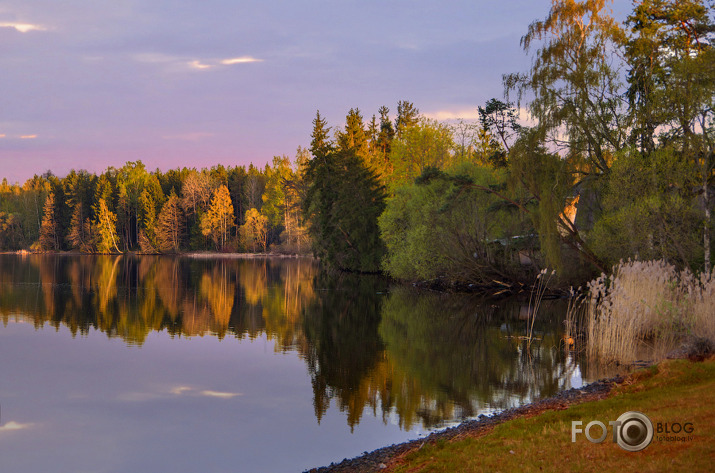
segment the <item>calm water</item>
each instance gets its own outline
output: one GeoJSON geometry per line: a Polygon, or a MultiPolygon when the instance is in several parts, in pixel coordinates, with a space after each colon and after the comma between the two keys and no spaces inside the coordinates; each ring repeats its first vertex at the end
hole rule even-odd
{"type": "Polygon", "coordinates": [[[561,342],[563,304],[546,303],[535,328],[539,339],[529,352],[519,337],[525,334],[524,308],[514,302],[486,302],[469,297],[416,292],[375,277],[328,274],[310,259],[199,259],[164,257],[0,255],[0,472],[298,472],[396,442],[416,438],[460,420],[531,401],[586,382],[585,369],[565,351],[561,342]]]}

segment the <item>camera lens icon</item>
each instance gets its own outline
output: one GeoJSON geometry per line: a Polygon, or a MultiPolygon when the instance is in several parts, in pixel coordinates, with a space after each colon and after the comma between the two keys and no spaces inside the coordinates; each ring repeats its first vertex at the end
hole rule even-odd
{"type": "Polygon", "coordinates": [[[618,445],[625,450],[635,452],[645,449],[651,443],[654,433],[652,422],[645,414],[635,411],[628,411],[621,415],[617,420],[617,427],[616,440],[618,445]]]}

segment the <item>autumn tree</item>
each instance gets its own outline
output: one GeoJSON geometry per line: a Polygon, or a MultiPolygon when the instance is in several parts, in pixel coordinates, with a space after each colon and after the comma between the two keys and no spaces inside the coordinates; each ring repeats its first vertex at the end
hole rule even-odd
{"type": "Polygon", "coordinates": [[[246,248],[251,248],[253,252],[256,252],[259,246],[265,252],[267,248],[268,224],[268,218],[260,213],[257,209],[251,207],[246,214],[246,222],[240,227],[239,232],[241,240],[246,248]]]}
{"type": "Polygon", "coordinates": [[[97,252],[102,253],[120,252],[118,245],[118,240],[116,228],[116,224],[117,218],[115,214],[109,210],[104,199],[100,199],[98,206],[98,211],[94,225],[96,230],[96,248],[97,252]]]}
{"type": "Polygon", "coordinates": [[[214,182],[208,173],[199,171],[191,170],[185,179],[182,184],[181,193],[182,197],[181,201],[183,210],[187,216],[192,216],[199,212],[205,211],[209,204],[215,188],[214,182]]]}
{"type": "Polygon", "coordinates": [[[55,215],[55,197],[54,193],[50,192],[47,197],[44,207],[44,211],[40,229],[40,236],[39,241],[40,247],[44,250],[56,250],[60,249],[59,233],[58,224],[55,215]]]}
{"type": "Polygon", "coordinates": [[[220,185],[214,192],[209,206],[206,213],[202,216],[201,225],[201,230],[203,235],[208,236],[212,239],[217,249],[224,248],[228,242],[231,231],[234,227],[235,223],[234,211],[230,196],[229,191],[226,185],[220,185]]]}
{"type": "Polygon", "coordinates": [[[167,253],[175,253],[180,250],[185,232],[185,219],[180,199],[172,192],[162,208],[157,220],[156,234],[157,242],[160,251],[167,253]]]}

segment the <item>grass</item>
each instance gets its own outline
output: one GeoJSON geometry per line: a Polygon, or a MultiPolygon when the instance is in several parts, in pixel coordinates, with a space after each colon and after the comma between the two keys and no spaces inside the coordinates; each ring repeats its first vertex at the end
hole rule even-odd
{"type": "Polygon", "coordinates": [[[587,315],[586,320],[589,355],[603,362],[629,363],[641,359],[655,360],[663,359],[669,351],[690,340],[715,340],[715,273],[695,275],[688,271],[679,271],[673,266],[659,259],[659,261],[633,261],[623,262],[616,266],[611,276],[603,275],[589,284],[590,301],[587,305],[587,315]]]}
{"type": "Polygon", "coordinates": [[[549,411],[533,417],[515,419],[496,426],[492,431],[478,437],[430,444],[391,462],[387,471],[408,473],[427,472],[507,472],[517,471],[521,473],[551,471],[588,472],[596,470],[601,471],[678,472],[710,472],[715,460],[715,358],[697,364],[686,360],[668,360],[654,367],[636,372],[613,390],[607,399],[570,406],[566,410],[549,411]],[[605,423],[630,410],[641,411],[649,417],[656,428],[658,423],[693,422],[692,442],[667,442],[655,436],[651,444],[641,452],[627,452],[611,441],[610,435],[604,443],[593,444],[580,435],[575,443],[571,443],[571,421],[582,421],[584,426],[592,420],[599,420],[605,423]]]}

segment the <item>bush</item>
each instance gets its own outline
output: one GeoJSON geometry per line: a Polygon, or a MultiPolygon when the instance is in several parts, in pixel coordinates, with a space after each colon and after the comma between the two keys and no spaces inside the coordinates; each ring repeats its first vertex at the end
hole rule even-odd
{"type": "Polygon", "coordinates": [[[503,176],[495,170],[466,163],[448,174],[429,166],[415,182],[398,188],[378,221],[382,238],[387,248],[387,254],[383,261],[383,269],[396,278],[410,280],[426,280],[443,277],[450,281],[465,282],[491,283],[493,279],[516,279],[523,270],[518,263],[518,254],[514,246],[517,240],[510,237],[520,233],[518,216],[508,209],[495,207],[502,201],[482,188],[503,184],[503,176]]]}

